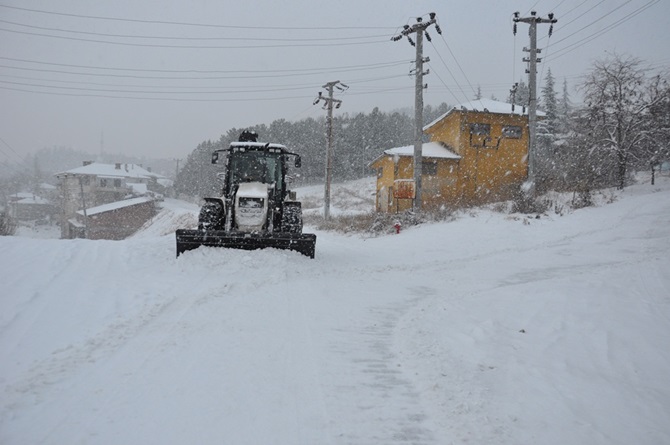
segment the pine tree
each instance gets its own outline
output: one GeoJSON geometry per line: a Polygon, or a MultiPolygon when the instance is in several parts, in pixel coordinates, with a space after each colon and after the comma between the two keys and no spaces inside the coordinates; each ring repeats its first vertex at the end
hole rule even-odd
{"type": "Polygon", "coordinates": [[[567,79],[564,79],[563,84],[562,94],[560,99],[558,102],[558,106],[557,110],[558,116],[558,122],[559,126],[558,131],[559,133],[564,134],[568,133],[570,129],[570,115],[573,107],[569,95],[567,79]]]}
{"type": "Polygon", "coordinates": [[[541,108],[545,113],[545,126],[548,133],[555,135],[557,132],[559,127],[558,116],[558,103],[555,90],[555,81],[550,69],[548,69],[546,79],[541,91],[542,98],[541,103],[541,108]]]}
{"type": "Polygon", "coordinates": [[[519,105],[523,107],[527,107],[529,103],[530,93],[529,87],[525,83],[522,79],[516,85],[516,91],[513,98],[511,92],[507,103],[512,103],[516,105],[519,105]]]}

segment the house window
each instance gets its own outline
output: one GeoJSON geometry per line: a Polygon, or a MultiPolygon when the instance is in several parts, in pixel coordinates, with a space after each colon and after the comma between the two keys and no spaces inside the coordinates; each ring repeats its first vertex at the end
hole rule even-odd
{"type": "Polygon", "coordinates": [[[81,177],[81,181],[82,185],[84,185],[88,186],[90,183],[90,177],[87,175],[85,175],[81,177]]]}
{"type": "Polygon", "coordinates": [[[100,187],[102,188],[106,188],[108,184],[107,181],[107,179],[103,178],[101,178],[100,181],[100,187]]]}
{"type": "Polygon", "coordinates": [[[114,187],[119,188],[121,187],[121,179],[114,179],[114,187]]]}
{"type": "Polygon", "coordinates": [[[470,133],[473,135],[486,136],[490,135],[491,129],[491,128],[490,124],[476,123],[471,123],[470,126],[470,133]]]}
{"type": "Polygon", "coordinates": [[[522,128],[519,126],[503,126],[502,131],[502,133],[503,137],[507,138],[516,139],[520,139],[522,136],[522,128]]]}
{"type": "Polygon", "coordinates": [[[422,164],[422,175],[429,176],[436,176],[437,174],[437,163],[433,161],[423,161],[422,164]]]}

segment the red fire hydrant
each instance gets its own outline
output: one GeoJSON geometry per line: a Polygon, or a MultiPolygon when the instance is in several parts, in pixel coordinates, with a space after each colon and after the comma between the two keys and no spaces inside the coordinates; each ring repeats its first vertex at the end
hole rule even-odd
{"type": "Polygon", "coordinates": [[[393,226],[395,229],[396,230],[396,234],[399,234],[400,232],[401,226],[400,222],[395,222],[394,226],[393,226]]]}

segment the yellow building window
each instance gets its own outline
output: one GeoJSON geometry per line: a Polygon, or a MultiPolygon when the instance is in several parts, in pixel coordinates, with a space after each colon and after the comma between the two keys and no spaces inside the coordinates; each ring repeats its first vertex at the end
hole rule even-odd
{"type": "Polygon", "coordinates": [[[522,128],[519,126],[503,126],[502,131],[502,133],[503,137],[507,138],[516,139],[520,139],[522,136],[522,128]]]}
{"type": "Polygon", "coordinates": [[[434,161],[422,161],[422,175],[425,176],[436,176],[437,174],[437,163],[434,161]]]}
{"type": "Polygon", "coordinates": [[[470,126],[470,133],[473,135],[482,136],[486,136],[490,135],[491,129],[491,125],[489,124],[477,123],[471,123],[470,126]]]}

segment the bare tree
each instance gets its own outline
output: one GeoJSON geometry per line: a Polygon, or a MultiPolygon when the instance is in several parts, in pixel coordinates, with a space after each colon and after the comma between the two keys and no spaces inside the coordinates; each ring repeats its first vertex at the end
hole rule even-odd
{"type": "Polygon", "coordinates": [[[670,160],[670,84],[668,80],[670,76],[667,74],[654,76],[649,85],[649,97],[659,98],[649,107],[649,119],[646,133],[645,148],[645,160],[648,164],[640,167],[646,167],[650,166],[652,170],[652,183],[653,177],[654,169],[665,161],[670,160]]]}
{"type": "Polygon", "coordinates": [[[648,137],[650,111],[661,99],[654,89],[648,87],[649,82],[638,58],[615,54],[608,59],[596,61],[581,86],[584,95],[590,130],[592,150],[613,152],[616,158],[616,178],[618,188],[624,189],[630,163],[639,163],[644,155],[644,142],[648,137]]]}

